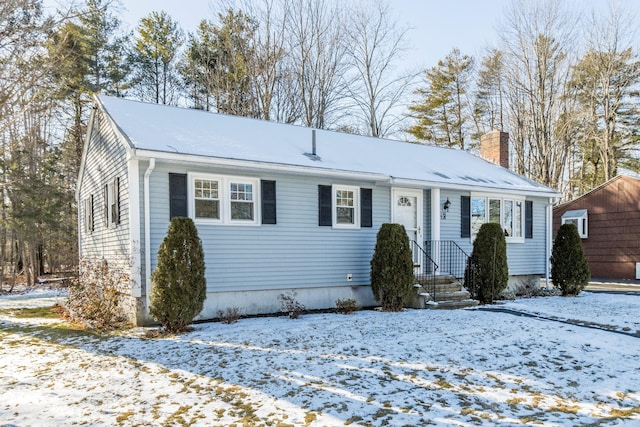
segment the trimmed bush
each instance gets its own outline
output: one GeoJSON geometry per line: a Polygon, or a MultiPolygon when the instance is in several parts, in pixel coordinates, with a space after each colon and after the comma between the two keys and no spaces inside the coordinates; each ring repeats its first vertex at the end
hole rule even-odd
{"type": "Polygon", "coordinates": [[[415,280],[413,270],[413,260],[409,240],[404,227],[399,224],[391,224],[387,223],[382,225],[377,235],[375,250],[371,263],[371,284],[374,296],[381,304],[384,311],[401,311],[407,300],[411,297],[415,280]]]}
{"type": "Polygon", "coordinates": [[[576,296],[587,286],[590,276],[590,272],[587,259],[584,254],[581,241],[577,227],[573,224],[566,223],[560,226],[553,244],[551,260],[552,265],[551,272],[552,283],[561,290],[563,296],[576,296]]]}
{"type": "Polygon", "coordinates": [[[496,223],[485,223],[481,227],[473,244],[473,248],[471,258],[475,263],[475,280],[474,287],[477,293],[476,298],[483,303],[492,303],[508,285],[508,270],[506,248],[506,241],[502,227],[496,223]]]}
{"type": "Polygon", "coordinates": [[[168,332],[180,332],[186,330],[187,326],[202,309],[206,294],[206,287],[204,253],[195,225],[191,218],[175,217],[171,220],[167,234],[160,246],[158,253],[158,264],[151,277],[153,286],[150,297],[150,313],[162,326],[168,332]]]}

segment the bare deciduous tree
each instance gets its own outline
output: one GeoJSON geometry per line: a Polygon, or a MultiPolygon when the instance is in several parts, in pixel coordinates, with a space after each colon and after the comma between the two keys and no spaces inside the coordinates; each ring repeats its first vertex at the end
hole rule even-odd
{"type": "Polygon", "coordinates": [[[533,2],[515,0],[507,9],[506,24],[501,33],[507,70],[506,77],[509,110],[509,128],[514,149],[516,171],[551,187],[557,188],[563,175],[569,150],[566,140],[558,137],[562,130],[558,128],[559,118],[564,112],[561,102],[569,73],[576,20],[561,3],[548,0],[533,2]]]}
{"type": "Polygon", "coordinates": [[[340,108],[347,93],[346,83],[344,77],[347,71],[346,52],[346,39],[344,15],[338,8],[336,3],[319,0],[302,0],[290,3],[289,15],[287,15],[287,32],[288,70],[294,88],[293,93],[297,94],[303,110],[302,123],[307,126],[318,128],[328,128],[335,124],[340,117],[340,108]]]}
{"type": "Polygon", "coordinates": [[[376,0],[373,4],[361,2],[350,15],[348,23],[349,39],[347,50],[354,77],[348,87],[350,97],[353,101],[356,109],[355,116],[366,128],[366,134],[377,137],[384,137],[397,131],[397,127],[407,116],[398,113],[397,108],[404,103],[412,82],[419,73],[398,70],[397,66],[406,50],[406,39],[407,29],[400,28],[391,15],[388,5],[381,0],[376,0]]]}

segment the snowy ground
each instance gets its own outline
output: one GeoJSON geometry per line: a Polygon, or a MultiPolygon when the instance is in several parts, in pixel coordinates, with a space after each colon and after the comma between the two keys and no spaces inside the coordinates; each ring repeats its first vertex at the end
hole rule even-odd
{"type": "Polygon", "coordinates": [[[111,336],[71,330],[57,320],[15,318],[7,309],[21,304],[38,303],[42,300],[0,298],[0,426],[92,425],[297,426],[387,425],[394,426],[508,426],[525,424],[551,426],[581,425],[606,426],[640,426],[640,296],[585,293],[576,298],[549,297],[519,300],[490,308],[505,310],[500,312],[481,309],[450,311],[412,310],[401,313],[359,312],[353,315],[324,314],[306,315],[296,321],[285,318],[243,319],[232,325],[213,323],[196,325],[194,332],[171,338],[145,339],[142,327],[111,336]]]}

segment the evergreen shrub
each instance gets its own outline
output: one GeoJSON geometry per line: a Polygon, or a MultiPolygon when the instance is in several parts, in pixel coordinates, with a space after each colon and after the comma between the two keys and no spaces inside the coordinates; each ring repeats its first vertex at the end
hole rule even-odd
{"type": "Polygon", "coordinates": [[[160,246],[158,253],[157,266],[152,274],[151,279],[153,285],[150,296],[150,313],[162,326],[168,332],[180,332],[186,330],[187,326],[202,309],[206,294],[205,263],[201,241],[198,235],[196,227],[191,218],[175,217],[171,220],[167,234],[160,246]]]}
{"type": "Polygon", "coordinates": [[[500,224],[494,223],[485,223],[481,227],[473,244],[473,248],[471,258],[475,265],[475,280],[474,287],[476,291],[475,297],[482,303],[490,303],[494,301],[508,285],[508,271],[506,247],[506,242],[503,230],[500,224]]]}
{"type": "Polygon", "coordinates": [[[590,276],[590,272],[587,259],[584,254],[581,241],[577,227],[573,224],[566,223],[560,226],[553,244],[551,260],[552,265],[551,272],[551,277],[554,285],[560,289],[563,296],[576,296],[587,286],[590,276]]]}
{"type": "Polygon", "coordinates": [[[411,297],[415,280],[413,270],[413,260],[409,240],[403,225],[387,223],[382,225],[378,233],[374,254],[371,263],[371,284],[374,297],[381,303],[383,311],[401,311],[407,300],[411,297]]]}

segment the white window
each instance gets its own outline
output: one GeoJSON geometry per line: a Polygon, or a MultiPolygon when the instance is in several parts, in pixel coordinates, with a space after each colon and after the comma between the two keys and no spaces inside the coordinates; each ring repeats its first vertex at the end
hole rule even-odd
{"type": "Polygon", "coordinates": [[[512,197],[504,197],[477,195],[471,196],[471,226],[472,238],[475,238],[482,224],[489,222],[501,224],[507,242],[524,242],[524,227],[525,223],[524,206],[524,199],[512,197]]]}
{"type": "Polygon", "coordinates": [[[359,187],[335,185],[332,187],[333,207],[333,223],[335,228],[360,228],[360,200],[359,187]]]}
{"type": "Polygon", "coordinates": [[[216,220],[220,220],[220,181],[212,179],[194,179],[194,206],[195,218],[200,218],[216,220]]]}
{"type": "Polygon", "coordinates": [[[233,221],[253,221],[255,217],[254,200],[254,184],[244,182],[231,182],[230,184],[230,197],[231,219],[233,221]]]}
{"type": "Polygon", "coordinates": [[[252,178],[207,175],[203,174],[190,174],[190,196],[192,217],[195,221],[203,223],[235,224],[258,225],[257,219],[259,215],[258,209],[259,205],[258,200],[259,180],[252,178]]]}
{"type": "Polygon", "coordinates": [[[471,198],[471,224],[472,236],[476,236],[482,224],[486,223],[486,198],[476,197],[471,198]]]}
{"type": "Polygon", "coordinates": [[[565,212],[562,216],[562,224],[568,223],[572,223],[577,227],[580,237],[584,239],[588,237],[588,213],[586,209],[582,209],[580,210],[570,210],[565,212]]]}

